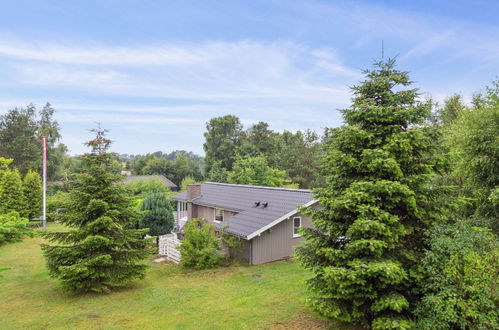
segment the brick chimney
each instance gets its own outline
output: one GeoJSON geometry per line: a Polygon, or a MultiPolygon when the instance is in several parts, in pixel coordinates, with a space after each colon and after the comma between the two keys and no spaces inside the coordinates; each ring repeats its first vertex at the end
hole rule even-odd
{"type": "Polygon", "coordinates": [[[193,199],[201,196],[201,184],[188,184],[187,187],[187,196],[188,200],[192,200],[193,199]]]}

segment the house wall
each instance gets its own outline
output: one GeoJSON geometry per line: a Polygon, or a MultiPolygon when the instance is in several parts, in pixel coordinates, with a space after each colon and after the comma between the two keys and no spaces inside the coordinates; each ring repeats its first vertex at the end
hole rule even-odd
{"type": "Polygon", "coordinates": [[[243,240],[242,239],[243,246],[236,249],[234,248],[230,248],[229,250],[229,254],[231,258],[240,260],[244,260],[250,262],[251,250],[251,241],[243,240]]]}
{"type": "MultiPolygon", "coordinates": [[[[229,253],[232,258],[246,260],[254,265],[266,263],[291,257],[294,252],[294,247],[303,242],[305,238],[299,237],[293,238],[293,218],[298,216],[302,219],[301,224],[305,227],[312,227],[311,219],[309,217],[297,214],[271,228],[249,241],[245,240],[242,248],[237,249],[230,249],[229,253]]],[[[188,219],[197,218],[203,218],[207,221],[213,223],[214,221],[214,208],[188,203],[188,219]]],[[[224,210],[224,217],[227,218],[235,214],[235,212],[224,210]]]]}
{"type": "Polygon", "coordinates": [[[197,216],[199,218],[203,218],[207,221],[213,223],[214,219],[214,209],[215,208],[198,205],[197,206],[197,211],[198,209],[197,216]]]}
{"type": "MultiPolygon", "coordinates": [[[[211,207],[204,206],[192,204],[193,203],[188,203],[188,218],[189,220],[193,218],[203,218],[207,221],[213,223],[214,221],[214,213],[215,208],[211,207]],[[192,210],[189,214],[189,207],[192,210]]],[[[225,210],[224,211],[224,218],[228,218],[236,214],[236,212],[225,210]]]]}
{"type": "Polygon", "coordinates": [[[305,238],[301,237],[293,238],[293,217],[301,217],[301,225],[304,227],[312,227],[311,218],[298,214],[283,221],[272,228],[268,229],[259,236],[254,237],[251,241],[251,263],[256,265],[273,261],[287,258],[292,256],[294,251],[294,247],[303,242],[305,238]]]}

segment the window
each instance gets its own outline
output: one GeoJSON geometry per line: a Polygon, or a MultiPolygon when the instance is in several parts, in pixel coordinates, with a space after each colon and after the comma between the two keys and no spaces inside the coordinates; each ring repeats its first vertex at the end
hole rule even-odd
{"type": "Polygon", "coordinates": [[[215,208],[215,214],[214,221],[217,222],[222,222],[224,219],[224,211],[221,209],[215,208]]]}
{"type": "Polygon", "coordinates": [[[300,237],[301,237],[300,232],[299,234],[299,229],[301,226],[301,217],[294,217],[293,220],[293,238],[300,237]]]}

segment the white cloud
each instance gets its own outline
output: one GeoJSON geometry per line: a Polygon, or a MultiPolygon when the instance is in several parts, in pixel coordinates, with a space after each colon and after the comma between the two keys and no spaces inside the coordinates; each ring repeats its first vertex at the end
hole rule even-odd
{"type": "Polygon", "coordinates": [[[26,87],[41,86],[45,88],[64,88],[110,95],[125,95],[129,97],[150,97],[214,101],[229,100],[258,100],[300,102],[316,102],[321,99],[347,100],[349,94],[344,82],[351,82],[360,77],[359,73],[346,67],[332,49],[316,49],[288,42],[273,42],[269,43],[246,40],[235,42],[210,42],[195,44],[131,47],[78,47],[59,45],[46,46],[33,44],[11,43],[2,39],[0,43],[0,56],[9,57],[11,79],[26,87]]]}
{"type": "Polygon", "coordinates": [[[176,45],[127,47],[113,47],[102,45],[90,45],[80,46],[52,44],[45,42],[25,42],[4,37],[0,42],[0,55],[12,58],[55,63],[93,65],[110,65],[114,66],[125,65],[176,65],[200,61],[206,59],[203,54],[194,52],[192,48],[191,49],[176,45]]]}

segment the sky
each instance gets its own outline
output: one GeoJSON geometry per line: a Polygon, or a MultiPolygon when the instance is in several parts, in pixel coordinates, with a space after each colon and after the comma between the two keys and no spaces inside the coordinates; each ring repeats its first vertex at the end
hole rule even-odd
{"type": "Polygon", "coordinates": [[[499,1],[426,0],[344,1],[297,0],[199,1],[113,1],[99,0],[31,1],[0,1],[0,113],[32,103],[41,108],[48,101],[56,110],[55,118],[61,126],[62,140],[73,155],[86,152],[83,142],[92,138],[88,130],[98,123],[110,130],[109,136],[114,142],[112,150],[119,153],[140,154],[157,151],[188,150],[202,155],[206,123],[210,118],[230,114],[238,116],[245,128],[264,120],[275,131],[312,129],[320,133],[326,127],[336,127],[342,124],[340,109],[348,107],[351,98],[350,87],[362,79],[362,72],[382,57],[381,46],[383,40],[385,58],[396,57],[399,69],[409,72],[422,97],[431,97],[441,102],[449,95],[460,93],[467,100],[499,76],[499,1]]]}

